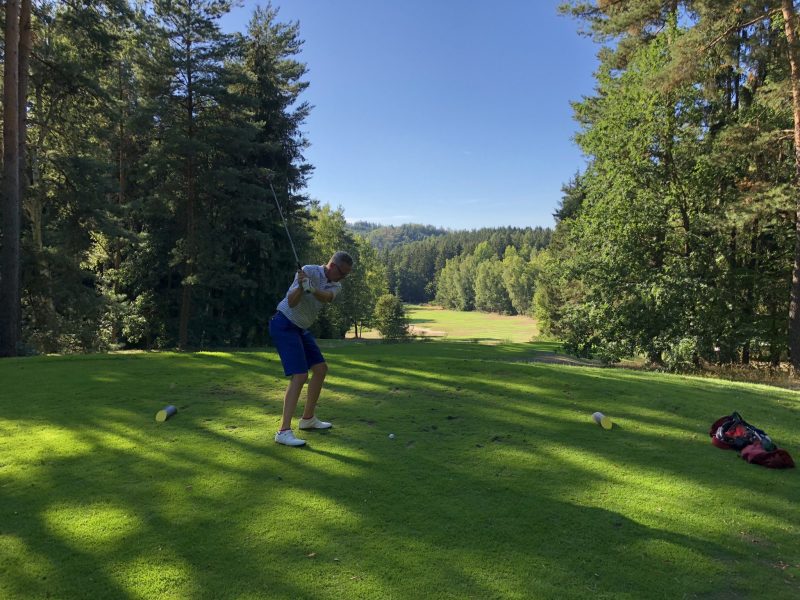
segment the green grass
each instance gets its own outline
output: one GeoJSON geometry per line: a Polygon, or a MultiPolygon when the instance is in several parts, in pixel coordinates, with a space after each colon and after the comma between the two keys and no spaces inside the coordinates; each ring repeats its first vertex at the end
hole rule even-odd
{"type": "Polygon", "coordinates": [[[410,322],[418,333],[421,329],[425,336],[444,337],[449,340],[466,340],[486,342],[529,342],[539,334],[534,318],[523,316],[508,316],[474,311],[468,312],[441,309],[437,307],[414,305],[407,305],[410,322]]]}
{"type": "Polygon", "coordinates": [[[796,598],[800,593],[800,479],[796,470],[776,471],[744,463],[734,452],[718,450],[708,442],[708,425],[735,409],[800,458],[800,404],[796,393],[768,387],[639,372],[530,363],[533,344],[484,345],[444,342],[403,344],[323,343],[331,368],[319,415],[336,423],[331,432],[308,434],[308,449],[280,447],[273,442],[284,382],[274,353],[142,354],[4,359],[0,370],[0,598],[637,598],[796,598]],[[168,402],[179,406],[178,416],[156,425],[153,415],[168,402]],[[596,409],[613,417],[616,427],[606,432],[590,421],[596,409]]]}

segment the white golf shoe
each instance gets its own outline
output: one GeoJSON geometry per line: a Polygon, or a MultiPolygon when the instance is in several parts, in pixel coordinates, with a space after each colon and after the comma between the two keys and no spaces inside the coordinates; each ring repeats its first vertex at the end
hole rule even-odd
{"type": "Polygon", "coordinates": [[[306,444],[306,441],[295,437],[293,432],[290,428],[289,430],[280,431],[275,434],[275,442],[285,445],[290,446],[301,446],[306,444]]]}
{"type": "Polygon", "coordinates": [[[301,419],[299,422],[299,429],[303,430],[316,429],[328,429],[332,427],[332,423],[323,421],[314,416],[309,419],[301,419]]]}

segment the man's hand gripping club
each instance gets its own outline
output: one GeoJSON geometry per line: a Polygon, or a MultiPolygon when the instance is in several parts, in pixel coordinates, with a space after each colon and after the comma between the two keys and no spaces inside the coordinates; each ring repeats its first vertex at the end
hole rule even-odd
{"type": "Polygon", "coordinates": [[[302,269],[298,269],[298,279],[301,287],[304,291],[306,293],[312,294],[316,291],[311,280],[307,275],[302,269]]]}

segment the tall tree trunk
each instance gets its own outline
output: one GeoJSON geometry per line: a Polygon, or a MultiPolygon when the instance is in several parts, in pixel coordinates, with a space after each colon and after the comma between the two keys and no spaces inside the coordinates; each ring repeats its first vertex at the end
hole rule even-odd
{"type": "Polygon", "coordinates": [[[182,286],[182,296],[179,325],[179,345],[180,349],[186,349],[188,342],[188,327],[191,309],[191,283],[187,281],[194,275],[194,265],[196,257],[195,238],[195,195],[194,150],[192,146],[194,134],[193,105],[193,74],[191,64],[191,55],[192,49],[191,40],[186,39],[187,71],[187,117],[189,146],[186,167],[187,201],[186,208],[186,261],[182,286]]]}
{"type": "MultiPolygon", "coordinates": [[[[122,106],[119,116],[118,139],[118,186],[117,203],[121,213],[123,212],[122,208],[126,202],[126,153],[127,145],[125,124],[128,117],[128,104],[129,100],[127,88],[125,84],[124,62],[120,59],[118,66],[118,91],[122,106]]],[[[117,237],[112,244],[112,261],[115,272],[113,287],[113,292],[116,300],[120,292],[119,279],[117,275],[121,264],[122,240],[117,237]]],[[[111,344],[118,344],[121,333],[119,320],[115,318],[112,323],[111,336],[111,344]]]]}
{"type": "Polygon", "coordinates": [[[783,347],[777,342],[779,336],[777,333],[782,325],[783,324],[782,311],[779,311],[777,302],[773,302],[770,308],[771,325],[770,334],[770,365],[773,367],[780,367],[781,355],[783,347]]]}
{"type": "Polygon", "coordinates": [[[20,208],[24,202],[29,182],[27,175],[27,107],[29,79],[29,67],[32,48],[31,11],[31,0],[21,0],[20,10],[18,71],[19,75],[18,86],[18,103],[19,109],[18,120],[19,124],[18,135],[19,184],[20,194],[20,208]]]}
{"type": "MultiPolygon", "coordinates": [[[[27,133],[28,129],[27,114],[30,62],[32,49],[31,8],[31,0],[22,0],[20,10],[20,29],[18,77],[18,164],[19,206],[20,240],[22,235],[23,209],[29,187],[32,182],[28,162],[28,146],[27,133]]],[[[18,313],[17,318],[21,328],[21,303],[18,303],[18,313]]],[[[22,286],[21,275],[20,276],[20,287],[22,286]]]]}
{"type": "MultiPolygon", "coordinates": [[[[37,193],[28,193],[21,199],[22,207],[27,218],[30,234],[32,258],[39,273],[32,276],[40,278],[42,292],[31,307],[31,319],[37,328],[45,328],[51,331],[56,327],[55,323],[56,311],[53,298],[53,282],[44,249],[44,240],[43,193],[40,189],[37,193]]],[[[45,142],[48,138],[51,128],[52,118],[46,118],[39,122],[37,139],[26,146],[26,161],[27,181],[34,187],[40,178],[40,170],[37,158],[41,150],[45,148],[45,142]]],[[[35,108],[42,111],[44,106],[42,86],[35,86],[33,102],[35,108]]]]}
{"type": "MultiPolygon", "coordinates": [[[[753,222],[750,240],[749,257],[747,261],[747,278],[740,312],[742,317],[741,321],[745,326],[747,331],[752,332],[756,324],[758,309],[757,305],[759,277],[759,254],[760,250],[759,237],[759,220],[757,219],[753,222]]],[[[752,345],[752,339],[749,337],[743,341],[741,361],[744,365],[750,364],[752,345]]]]}
{"type": "MultiPolygon", "coordinates": [[[[800,187],[800,54],[798,50],[798,45],[796,27],[796,16],[792,0],[782,0],[781,5],[788,45],[788,54],[790,65],[794,123],[794,141],[796,176],[796,184],[800,187]]],[[[795,212],[795,246],[789,314],[789,347],[791,367],[795,375],[800,374],[800,189],[795,192],[796,199],[795,212]]]]}
{"type": "Polygon", "coordinates": [[[19,0],[6,0],[5,54],[4,59],[4,86],[3,159],[4,175],[2,201],[2,237],[0,241],[0,356],[16,356],[19,339],[20,321],[20,201],[19,174],[19,27],[20,9],[19,0]]]}
{"type": "Polygon", "coordinates": [[[193,157],[189,156],[187,170],[187,205],[186,209],[187,227],[186,250],[187,254],[182,287],[182,295],[179,330],[179,347],[185,350],[188,344],[188,327],[191,313],[192,289],[192,284],[186,280],[193,278],[196,257],[195,242],[195,219],[194,214],[195,206],[195,190],[193,157]]]}

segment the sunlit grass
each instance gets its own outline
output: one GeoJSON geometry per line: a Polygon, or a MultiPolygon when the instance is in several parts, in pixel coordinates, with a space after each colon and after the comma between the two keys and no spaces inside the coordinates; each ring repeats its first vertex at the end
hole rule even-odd
{"type": "Polygon", "coordinates": [[[525,316],[512,316],[474,311],[458,311],[443,309],[435,306],[407,305],[408,315],[415,334],[433,337],[443,337],[453,340],[464,340],[506,342],[529,342],[539,334],[535,319],[525,316]]]}
{"type": "Polygon", "coordinates": [[[296,450],[273,443],[285,381],[274,352],[118,355],[0,360],[0,598],[706,598],[734,588],[739,597],[793,598],[800,594],[800,530],[797,519],[800,482],[796,471],[770,471],[710,445],[706,429],[717,417],[735,410],[768,431],[781,446],[798,456],[798,394],[768,387],[631,371],[549,365],[529,361],[542,344],[471,344],[441,340],[434,343],[383,344],[333,343],[324,345],[331,370],[318,414],[336,423],[332,432],[304,434],[310,447],[296,450]],[[613,417],[615,428],[605,432],[590,420],[597,409],[613,417]],[[161,425],[153,417],[166,403],[178,406],[179,414],[161,425]]]}
{"type": "MultiPolygon", "coordinates": [[[[411,327],[410,331],[413,336],[438,340],[452,340],[488,343],[507,342],[505,343],[529,342],[540,334],[535,320],[526,316],[513,316],[475,311],[464,312],[444,309],[430,305],[415,305],[407,304],[406,308],[411,327]]],[[[381,339],[377,330],[365,330],[359,334],[366,339],[381,339]]],[[[352,331],[347,336],[353,336],[352,331]]]]}

